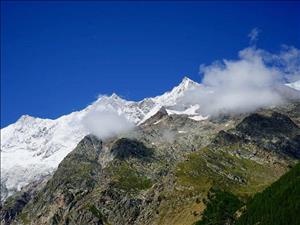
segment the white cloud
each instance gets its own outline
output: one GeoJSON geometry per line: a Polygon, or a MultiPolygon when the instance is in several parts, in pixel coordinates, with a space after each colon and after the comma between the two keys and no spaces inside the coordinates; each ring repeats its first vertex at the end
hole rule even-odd
{"type": "Polygon", "coordinates": [[[281,68],[282,72],[284,73],[284,77],[286,81],[290,82],[294,82],[295,81],[300,80],[300,50],[294,47],[283,45],[281,50],[279,54],[278,55],[274,54],[271,54],[269,62],[270,62],[277,65],[277,67],[281,68]]]}
{"type": "MultiPolygon", "coordinates": [[[[182,101],[184,105],[191,105],[200,104],[198,111],[203,116],[212,115],[217,115],[223,113],[237,113],[250,112],[262,107],[275,106],[284,102],[285,98],[282,94],[283,92],[288,93],[286,89],[285,83],[300,80],[300,50],[294,47],[285,46],[276,54],[257,48],[253,46],[241,50],[238,54],[238,58],[234,60],[224,60],[215,62],[210,65],[201,65],[200,70],[203,75],[202,84],[197,88],[186,93],[179,101],[182,101]]],[[[106,138],[126,132],[133,128],[134,124],[129,122],[126,118],[118,113],[113,107],[109,107],[109,105],[93,104],[86,115],[83,119],[83,123],[89,132],[101,138],[106,138]]],[[[164,136],[168,137],[168,131],[164,136]]],[[[298,97],[298,93],[294,96],[298,97]]]]}
{"type": "Polygon", "coordinates": [[[257,42],[259,34],[261,31],[257,28],[253,28],[248,35],[248,36],[250,39],[250,44],[255,44],[257,42]]]}
{"type": "Polygon", "coordinates": [[[184,96],[183,100],[191,104],[200,104],[200,112],[204,115],[217,115],[221,113],[240,113],[252,111],[262,107],[273,106],[283,103],[284,99],[277,87],[282,86],[288,80],[300,79],[299,74],[299,49],[284,46],[279,54],[272,54],[266,51],[253,47],[249,47],[239,52],[237,60],[225,60],[216,62],[208,66],[201,65],[200,70],[203,75],[202,86],[196,90],[191,91],[184,96]]]}
{"type": "Polygon", "coordinates": [[[82,122],[85,128],[91,133],[102,139],[108,138],[114,136],[124,133],[130,130],[134,127],[134,124],[128,121],[123,115],[119,115],[117,111],[104,105],[93,104],[85,116],[83,117],[82,122]]]}

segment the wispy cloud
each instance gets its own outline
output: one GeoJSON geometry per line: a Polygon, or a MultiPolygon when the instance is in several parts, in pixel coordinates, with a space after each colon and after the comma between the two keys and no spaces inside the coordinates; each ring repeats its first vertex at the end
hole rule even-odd
{"type": "Polygon", "coordinates": [[[250,39],[250,43],[251,45],[256,44],[257,40],[258,42],[258,37],[261,31],[257,28],[253,28],[248,35],[248,36],[250,39]]]}

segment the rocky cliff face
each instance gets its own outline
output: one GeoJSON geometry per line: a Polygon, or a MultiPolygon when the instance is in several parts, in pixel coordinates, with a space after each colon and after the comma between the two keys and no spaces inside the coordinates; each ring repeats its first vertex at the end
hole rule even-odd
{"type": "Polygon", "coordinates": [[[161,109],[131,132],[118,137],[103,140],[91,135],[84,137],[73,151],[66,156],[52,176],[45,179],[37,185],[19,192],[8,199],[1,208],[1,218],[2,224],[34,224],[39,225],[46,224],[144,224],[192,224],[200,218],[210,189],[215,186],[233,193],[245,199],[257,192],[262,190],[276,180],[290,168],[299,159],[300,149],[299,113],[292,110],[298,107],[300,103],[293,103],[287,107],[262,110],[256,113],[223,117],[199,121],[191,119],[186,115],[169,115],[165,109],[161,109]]]}

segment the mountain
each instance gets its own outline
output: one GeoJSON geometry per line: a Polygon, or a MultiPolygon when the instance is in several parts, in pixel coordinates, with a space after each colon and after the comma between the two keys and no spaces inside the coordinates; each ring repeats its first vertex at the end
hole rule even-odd
{"type": "MultiPolygon", "coordinates": [[[[85,136],[77,145],[59,164],[53,175],[45,178],[43,182],[30,183],[21,191],[7,198],[0,211],[0,216],[2,224],[30,224],[34,225],[53,224],[104,224],[155,225],[160,224],[191,225],[203,217],[211,218],[207,214],[203,214],[203,209],[211,207],[206,203],[211,200],[210,191],[217,187],[230,195],[220,195],[222,204],[229,207],[225,214],[230,213],[257,193],[263,190],[274,182],[296,164],[299,159],[300,130],[299,125],[300,111],[295,111],[300,105],[299,100],[277,108],[262,109],[257,112],[231,116],[226,116],[201,120],[192,120],[189,115],[181,114],[168,114],[167,107],[162,107],[158,112],[129,132],[113,137],[102,140],[92,135],[85,136]],[[237,202],[233,195],[241,199],[237,202]],[[233,199],[234,204],[227,203],[233,199]]],[[[225,213],[220,213],[221,219],[225,213]]]]}
{"type": "MultiPolygon", "coordinates": [[[[147,98],[138,102],[124,100],[115,94],[108,96],[102,96],[96,101],[84,109],[61,117],[55,120],[36,118],[27,115],[22,117],[15,123],[1,129],[1,199],[3,200],[24,188],[26,191],[34,183],[39,184],[50,178],[63,160],[89,132],[82,122],[88,113],[101,107],[118,113],[137,126],[135,130],[127,134],[129,139],[133,137],[150,149],[156,149],[156,155],[162,161],[168,160],[167,164],[184,159],[186,154],[204,147],[222,130],[227,130],[234,127],[245,115],[230,117],[208,118],[201,115],[198,110],[200,106],[196,104],[186,104],[181,100],[187,92],[203,87],[201,85],[185,77],[179,85],[163,95],[152,98],[147,98]]],[[[276,109],[289,116],[295,121],[300,121],[297,109],[300,104],[296,103],[287,104],[276,109]]],[[[112,158],[119,155],[116,150],[115,154],[100,152],[100,165],[105,167],[112,158]]],[[[128,145],[140,147],[138,143],[124,142],[128,145]]],[[[112,142],[104,145],[106,149],[110,149],[112,142]]],[[[288,145],[299,142],[295,141],[281,143],[288,145]]],[[[292,91],[287,86],[284,90],[292,91]]],[[[164,173],[162,170],[157,173],[164,173]]],[[[30,195],[34,195],[33,191],[30,195]]]]}
{"type": "Polygon", "coordinates": [[[163,106],[175,106],[177,99],[184,95],[186,91],[196,88],[201,85],[185,77],[179,85],[163,95],[152,98],[147,98],[138,102],[124,100],[115,94],[108,96],[103,96],[93,103],[84,109],[58,118],[54,120],[48,119],[35,118],[27,115],[23,116],[15,123],[1,129],[1,184],[2,200],[8,196],[19,190],[27,184],[53,172],[61,161],[77,144],[89,132],[82,124],[82,120],[85,116],[89,112],[100,107],[114,111],[121,115],[125,116],[129,121],[137,124],[150,117],[158,111],[163,106]]]}

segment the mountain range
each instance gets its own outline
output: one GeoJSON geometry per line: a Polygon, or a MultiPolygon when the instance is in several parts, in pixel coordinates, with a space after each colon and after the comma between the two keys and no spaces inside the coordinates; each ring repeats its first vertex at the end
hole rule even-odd
{"type": "MultiPolygon", "coordinates": [[[[119,114],[124,116],[132,123],[137,124],[150,117],[158,111],[163,106],[167,107],[176,105],[176,100],[180,98],[186,91],[196,88],[199,84],[185,77],[179,85],[163,95],[152,98],[147,98],[139,102],[129,101],[123,99],[114,93],[110,96],[103,96],[83,110],[71,113],[60,117],[56,119],[44,119],[32,117],[28,115],[23,116],[15,123],[1,129],[1,182],[2,193],[1,198],[3,199],[20,189],[27,184],[37,179],[41,176],[51,174],[62,160],[77,144],[89,132],[82,124],[82,118],[90,111],[98,107],[103,107],[106,109],[111,109],[119,114]]],[[[170,113],[177,113],[177,111],[170,111],[170,113]]]]}
{"type": "MultiPolygon", "coordinates": [[[[201,104],[189,104],[182,100],[187,93],[202,88],[202,84],[197,83],[185,77],[180,84],[162,95],[152,98],[146,98],[137,102],[125,100],[115,94],[108,96],[101,96],[93,103],[84,109],[58,118],[54,120],[37,118],[26,115],[21,117],[17,122],[1,129],[1,199],[4,203],[1,215],[3,224],[185,224],[192,224],[201,218],[211,188],[217,186],[238,196],[243,201],[269,185],[295,165],[300,156],[300,102],[298,98],[290,98],[283,105],[261,108],[252,112],[214,116],[201,114],[201,104]],[[134,127],[128,131],[102,139],[98,136],[90,135],[91,131],[84,121],[90,113],[102,109],[118,114],[134,127]]],[[[284,94],[290,93],[299,96],[300,85],[298,81],[278,88],[284,94]]]]}

